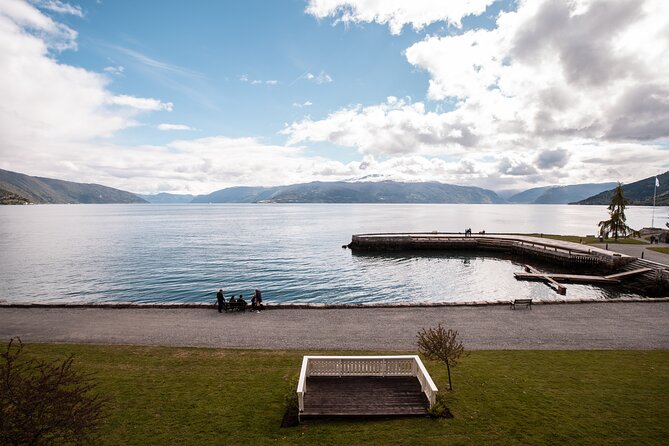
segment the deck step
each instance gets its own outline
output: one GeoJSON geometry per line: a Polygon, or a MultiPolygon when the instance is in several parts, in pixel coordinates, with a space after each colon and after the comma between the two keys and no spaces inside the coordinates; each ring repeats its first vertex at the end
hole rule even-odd
{"type": "Polygon", "coordinates": [[[313,376],[307,378],[304,399],[304,410],[300,417],[339,417],[374,416],[424,415],[428,413],[429,403],[416,377],[366,377],[362,376],[350,377],[333,377],[313,376]]]}

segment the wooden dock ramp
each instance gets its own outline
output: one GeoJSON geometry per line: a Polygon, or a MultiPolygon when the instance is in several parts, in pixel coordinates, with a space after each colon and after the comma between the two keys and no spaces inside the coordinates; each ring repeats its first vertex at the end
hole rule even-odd
{"type": "Polygon", "coordinates": [[[436,401],[437,389],[419,357],[415,355],[401,356],[304,356],[297,389],[300,419],[326,417],[426,416],[436,401]]]}
{"type": "Polygon", "coordinates": [[[550,275],[543,273],[537,271],[528,265],[524,266],[526,273],[514,273],[514,277],[518,280],[538,280],[546,282],[550,286],[560,295],[566,295],[567,290],[565,286],[561,285],[550,275]]]}
{"type": "Polygon", "coordinates": [[[619,279],[625,277],[641,274],[652,271],[654,269],[650,268],[640,268],[633,270],[629,271],[625,271],[620,273],[605,276],[605,278],[610,279],[619,279]]]}

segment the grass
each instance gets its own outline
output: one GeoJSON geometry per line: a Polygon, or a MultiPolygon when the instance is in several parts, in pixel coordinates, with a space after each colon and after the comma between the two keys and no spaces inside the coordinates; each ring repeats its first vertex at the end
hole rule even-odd
{"type": "Polygon", "coordinates": [[[668,254],[669,256],[669,247],[651,247],[646,249],[650,250],[664,254],[668,254]]]}
{"type": "Polygon", "coordinates": [[[537,237],[540,237],[557,240],[567,241],[576,243],[591,244],[607,243],[612,244],[649,244],[645,241],[633,238],[620,238],[616,240],[612,238],[606,238],[600,241],[598,237],[590,236],[554,235],[556,234],[542,234],[535,233],[526,235],[537,237]]]}
{"type": "MultiPolygon", "coordinates": [[[[109,417],[96,444],[107,445],[130,444],[241,444],[318,445],[355,444],[405,445],[552,444],[666,444],[669,433],[669,351],[473,351],[454,371],[454,392],[447,392],[448,406],[456,418],[436,420],[425,418],[314,422],[281,430],[284,395],[293,390],[289,383],[299,371],[303,351],[253,351],[182,348],[33,344],[25,347],[27,354],[48,359],[60,359],[71,353],[75,354],[75,366],[97,374],[101,392],[110,397],[109,417]]],[[[428,369],[442,390],[447,382],[446,368],[438,363],[426,362],[428,369]]]]}

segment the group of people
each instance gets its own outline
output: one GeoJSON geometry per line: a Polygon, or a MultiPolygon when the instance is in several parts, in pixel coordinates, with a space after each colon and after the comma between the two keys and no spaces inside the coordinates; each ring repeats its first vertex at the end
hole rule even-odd
{"type": "MultiPolygon", "coordinates": [[[[465,231],[465,237],[471,237],[472,235],[472,230],[471,228],[467,228],[465,231]]],[[[485,230],[479,231],[478,235],[483,235],[485,234],[485,230]]]]}
{"type": "MultiPolygon", "coordinates": [[[[224,295],[223,290],[219,289],[216,296],[217,300],[217,308],[219,313],[230,310],[246,311],[247,303],[242,294],[241,293],[237,299],[234,294],[231,296],[229,301],[226,301],[224,295]]],[[[251,300],[251,310],[258,312],[263,309],[261,292],[259,289],[255,289],[254,294],[251,300]]]]}

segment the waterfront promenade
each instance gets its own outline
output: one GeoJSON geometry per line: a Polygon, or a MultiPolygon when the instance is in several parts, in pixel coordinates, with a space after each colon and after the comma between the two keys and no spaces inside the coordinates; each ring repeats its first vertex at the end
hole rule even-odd
{"type": "Polygon", "coordinates": [[[25,342],[34,342],[190,346],[225,348],[327,350],[415,351],[415,336],[419,329],[441,323],[446,327],[458,330],[467,349],[669,349],[669,302],[617,302],[535,305],[532,310],[510,310],[508,305],[473,306],[308,309],[270,309],[260,313],[218,314],[214,308],[148,309],[135,308],[115,309],[91,308],[0,308],[0,340],[19,335],[25,342]]]}

